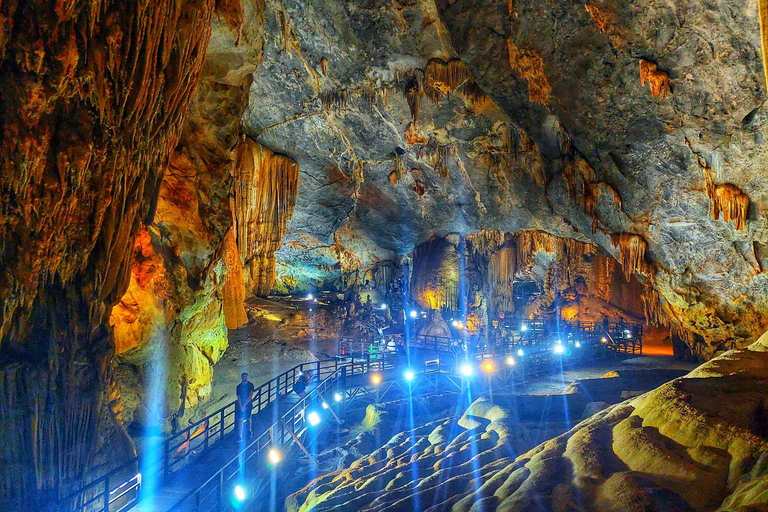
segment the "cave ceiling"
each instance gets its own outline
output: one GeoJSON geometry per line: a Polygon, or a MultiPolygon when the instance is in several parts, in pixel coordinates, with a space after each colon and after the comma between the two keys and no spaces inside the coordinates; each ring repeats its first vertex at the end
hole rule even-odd
{"type": "Polygon", "coordinates": [[[766,327],[764,257],[768,234],[763,217],[766,115],[757,2],[734,6],[721,2],[563,4],[559,2],[454,1],[364,2],[266,1],[264,59],[253,74],[248,107],[242,119],[245,132],[276,152],[286,154],[301,164],[298,201],[282,247],[277,253],[278,283],[331,283],[343,270],[404,254],[433,235],[494,230],[542,229],[561,236],[590,240],[621,260],[610,234],[639,234],[647,243],[646,259],[654,267],[648,275],[673,321],[714,342],[751,338],[766,327]],[[429,94],[430,62],[448,62],[460,58],[485,99],[471,96],[464,85],[443,84],[439,103],[429,94]],[[408,98],[413,76],[423,84],[416,121],[408,98]],[[746,223],[725,222],[746,204],[746,223]],[[718,220],[713,219],[713,199],[723,204],[718,220]],[[737,315],[749,320],[735,326],[737,315]]]}

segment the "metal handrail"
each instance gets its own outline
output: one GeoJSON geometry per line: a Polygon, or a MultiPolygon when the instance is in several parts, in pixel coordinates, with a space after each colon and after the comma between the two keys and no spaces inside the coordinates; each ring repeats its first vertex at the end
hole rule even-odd
{"type": "Polygon", "coordinates": [[[268,448],[276,447],[281,448],[292,443],[303,436],[308,431],[304,423],[304,411],[316,400],[323,397],[342,376],[350,376],[367,373],[370,369],[383,370],[395,367],[385,359],[377,361],[357,361],[352,360],[339,366],[334,372],[323,380],[276,421],[269,426],[258,436],[221,467],[218,471],[195,489],[190,491],[177,502],[168,512],[173,512],[180,509],[187,501],[194,498],[196,501],[195,506],[199,509],[201,502],[200,496],[211,483],[216,482],[215,492],[220,500],[224,485],[238,475],[240,471],[227,471],[231,466],[236,465],[238,469],[248,461],[268,448]]]}
{"type": "MultiPolygon", "coordinates": [[[[165,478],[192,453],[199,455],[235,429],[235,399],[204,418],[167,438],[162,443],[163,449],[160,457],[161,463],[148,474],[144,474],[143,479],[161,473],[165,478]],[[198,443],[193,445],[192,441],[197,439],[198,443]]],[[[59,500],[59,509],[80,512],[104,512],[124,510],[134,504],[136,499],[115,509],[111,507],[112,503],[134,489],[140,489],[141,476],[137,475],[113,488],[109,485],[114,476],[122,472],[128,472],[135,468],[141,468],[141,460],[137,455],[122,465],[95,479],[59,500]],[[134,479],[136,483],[127,489],[119,497],[109,498],[119,489],[125,486],[127,482],[134,479]],[[94,505],[100,500],[102,504],[100,508],[94,505]]],[[[338,359],[335,358],[304,363],[297,365],[258,387],[251,402],[253,407],[252,414],[256,414],[266,408],[280,397],[290,393],[293,385],[301,372],[309,370],[317,371],[317,378],[328,374],[331,363],[334,373],[338,367],[338,359]]]]}

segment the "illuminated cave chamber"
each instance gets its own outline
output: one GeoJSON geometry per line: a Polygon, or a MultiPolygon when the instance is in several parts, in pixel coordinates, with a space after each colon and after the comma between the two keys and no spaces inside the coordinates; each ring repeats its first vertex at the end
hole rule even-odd
{"type": "MultiPolygon", "coordinates": [[[[525,231],[514,234],[490,231],[463,236],[455,235],[432,239],[416,248],[411,255],[411,291],[415,306],[425,311],[434,310],[442,312],[446,320],[458,319],[469,334],[519,328],[526,320],[538,319],[571,323],[599,323],[603,321],[654,324],[654,319],[647,319],[647,302],[658,299],[648,295],[648,289],[632,272],[626,273],[621,263],[595,246],[574,240],[561,238],[538,231],[525,231]]],[[[635,252],[624,263],[632,268],[645,263],[644,256],[635,252]]]]}

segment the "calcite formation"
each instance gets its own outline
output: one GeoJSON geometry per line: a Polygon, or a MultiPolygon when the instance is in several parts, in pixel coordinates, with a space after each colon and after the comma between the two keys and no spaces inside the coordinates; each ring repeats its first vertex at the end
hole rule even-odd
{"type": "Polygon", "coordinates": [[[658,65],[655,63],[644,59],[640,59],[640,77],[641,85],[644,86],[648,83],[652,96],[657,97],[661,96],[662,99],[666,99],[669,92],[669,77],[667,72],[658,69],[658,65]]]}
{"type": "Polygon", "coordinates": [[[0,38],[0,131],[0,186],[3,198],[0,231],[0,300],[3,304],[0,346],[5,355],[0,390],[3,467],[14,469],[2,472],[2,495],[11,505],[66,485],[100,463],[113,463],[133,450],[115,418],[116,405],[110,363],[113,347],[108,335],[107,320],[111,306],[119,300],[129,283],[133,241],[142,221],[149,223],[165,165],[180,135],[184,118],[202,69],[214,6],[213,0],[179,2],[161,1],[115,2],[3,3],[0,9],[3,34],[0,38]],[[109,455],[96,456],[106,444],[109,455]]]}
{"type": "Polygon", "coordinates": [[[295,204],[299,177],[299,165],[288,157],[274,153],[268,148],[248,138],[243,138],[236,147],[235,179],[236,183],[235,200],[237,243],[242,260],[248,269],[252,293],[265,296],[273,287],[275,278],[274,269],[275,264],[274,253],[279,249],[295,204]]]}

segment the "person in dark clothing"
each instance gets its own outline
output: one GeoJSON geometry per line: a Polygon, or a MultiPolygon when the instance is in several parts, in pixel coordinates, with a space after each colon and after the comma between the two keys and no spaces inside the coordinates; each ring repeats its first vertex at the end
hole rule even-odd
{"type": "Polygon", "coordinates": [[[306,389],[311,379],[311,377],[308,372],[302,371],[293,386],[293,390],[303,399],[306,395],[306,389]]]}
{"type": "Polygon", "coordinates": [[[244,439],[243,428],[247,422],[247,429],[249,437],[251,433],[251,423],[252,401],[255,389],[254,385],[248,381],[248,373],[241,373],[241,383],[237,386],[236,391],[237,398],[236,405],[236,419],[238,426],[238,435],[239,439],[244,439]]]}

